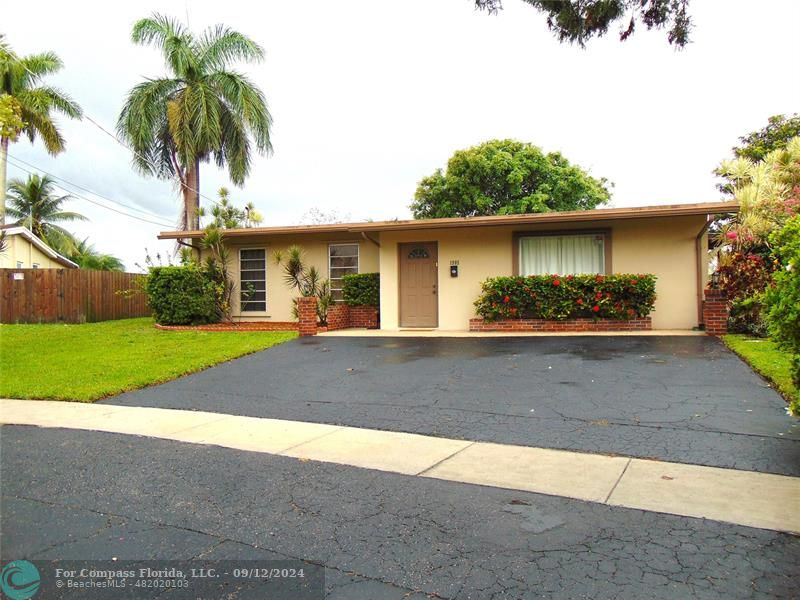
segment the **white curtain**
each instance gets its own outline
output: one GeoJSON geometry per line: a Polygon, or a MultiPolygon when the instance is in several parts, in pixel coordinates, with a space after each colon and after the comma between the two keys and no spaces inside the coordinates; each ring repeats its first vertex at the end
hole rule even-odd
{"type": "Polygon", "coordinates": [[[604,240],[602,235],[590,235],[545,236],[520,237],[519,255],[520,275],[538,275],[551,274],[568,275],[604,273],[604,240]]]}

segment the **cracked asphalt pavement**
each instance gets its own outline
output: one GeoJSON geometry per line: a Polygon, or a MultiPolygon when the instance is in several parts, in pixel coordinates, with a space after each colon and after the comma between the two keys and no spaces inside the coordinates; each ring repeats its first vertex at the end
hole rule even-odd
{"type": "Polygon", "coordinates": [[[692,518],[657,514],[523,492],[482,487],[164,440],[85,431],[6,426],[0,429],[0,482],[2,486],[1,559],[195,559],[299,559],[325,568],[329,598],[356,600],[363,598],[780,598],[796,597],[796,568],[800,561],[800,537],[692,518]]]}
{"type": "Polygon", "coordinates": [[[296,340],[174,381],[111,398],[107,403],[197,410],[392,430],[464,439],[615,454],[800,476],[800,421],[786,414],[784,400],[717,339],[705,336],[581,337],[473,338],[362,338],[320,337],[296,340]]]}

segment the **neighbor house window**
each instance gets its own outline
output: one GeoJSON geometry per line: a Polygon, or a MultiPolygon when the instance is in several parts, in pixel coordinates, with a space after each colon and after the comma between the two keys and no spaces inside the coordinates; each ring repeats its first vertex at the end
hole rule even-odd
{"type": "Polygon", "coordinates": [[[561,275],[594,274],[601,274],[605,272],[605,236],[601,234],[582,234],[578,235],[550,235],[524,236],[519,238],[519,268],[521,276],[534,275],[557,274],[561,275]]]}
{"type": "Polygon", "coordinates": [[[33,269],[37,269],[40,268],[40,264],[38,263],[33,263],[32,267],[33,269]]]}
{"type": "Polygon", "coordinates": [[[16,264],[16,268],[18,269],[22,269],[23,267],[23,262],[21,261],[17,261],[16,264]]]}
{"type": "Polygon", "coordinates": [[[241,312],[266,312],[266,249],[241,249],[240,254],[240,298],[241,312]]]}
{"type": "Polygon", "coordinates": [[[329,244],[329,276],[332,294],[335,300],[342,300],[342,279],[345,275],[359,273],[359,244],[329,244]]]}

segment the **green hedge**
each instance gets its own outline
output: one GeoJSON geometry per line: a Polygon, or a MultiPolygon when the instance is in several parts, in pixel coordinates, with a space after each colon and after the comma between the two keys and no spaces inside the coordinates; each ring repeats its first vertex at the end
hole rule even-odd
{"type": "Polygon", "coordinates": [[[380,302],[380,278],[379,273],[361,273],[357,274],[345,275],[343,278],[343,298],[345,303],[351,306],[379,306],[380,302]]]}
{"type": "Polygon", "coordinates": [[[211,323],[220,320],[216,307],[217,287],[204,270],[196,265],[190,264],[183,266],[164,266],[151,268],[145,282],[145,290],[156,322],[163,325],[190,325],[211,323]]]}
{"type": "Polygon", "coordinates": [[[651,274],[619,274],[615,275],[574,275],[560,276],[556,275],[504,277],[491,278],[482,283],[482,293],[475,304],[477,314],[487,320],[531,318],[558,320],[585,317],[624,320],[646,316],[652,311],[655,300],[655,276],[651,274]]]}

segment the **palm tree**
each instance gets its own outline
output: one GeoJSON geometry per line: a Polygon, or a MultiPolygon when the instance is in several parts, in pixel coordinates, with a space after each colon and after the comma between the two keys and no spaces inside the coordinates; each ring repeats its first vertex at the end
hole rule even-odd
{"type": "Polygon", "coordinates": [[[89,241],[88,238],[81,240],[76,240],[73,251],[69,254],[69,258],[83,269],[99,270],[106,271],[124,271],[124,265],[120,259],[112,255],[99,253],[89,241]]]}
{"type": "Polygon", "coordinates": [[[25,134],[32,144],[39,136],[49,154],[55,155],[64,150],[65,141],[52,117],[53,112],[61,113],[71,118],[80,118],[82,114],[81,108],[67,95],[55,87],[40,84],[43,78],[60,70],[64,64],[52,51],[18,58],[5,41],[4,36],[0,35],[0,98],[14,125],[0,127],[0,224],[5,224],[5,207],[8,147],[10,143],[17,141],[20,134],[25,134]]]}
{"type": "Polygon", "coordinates": [[[15,178],[10,181],[8,187],[8,215],[16,220],[17,224],[24,225],[38,237],[58,252],[67,256],[71,254],[75,241],[72,234],[57,224],[88,219],[79,213],[61,210],[61,205],[73,197],[69,195],[58,196],[54,189],[55,182],[49,177],[32,174],[26,180],[15,178]]]}
{"type": "Polygon", "coordinates": [[[167,77],[148,79],[131,90],[118,119],[117,132],[134,149],[134,164],[142,173],[166,179],[177,177],[184,205],[181,221],[183,228],[199,229],[197,211],[199,207],[200,163],[212,160],[220,167],[226,166],[233,184],[241,186],[249,173],[251,164],[251,138],[260,154],[271,153],[270,133],[272,120],[262,93],[245,75],[229,69],[230,63],[240,60],[259,61],[263,58],[263,49],[248,37],[221,25],[209,29],[197,38],[179,21],[159,14],[137,21],[131,34],[134,43],[155,46],[162,51],[169,73],[167,77]]]}

